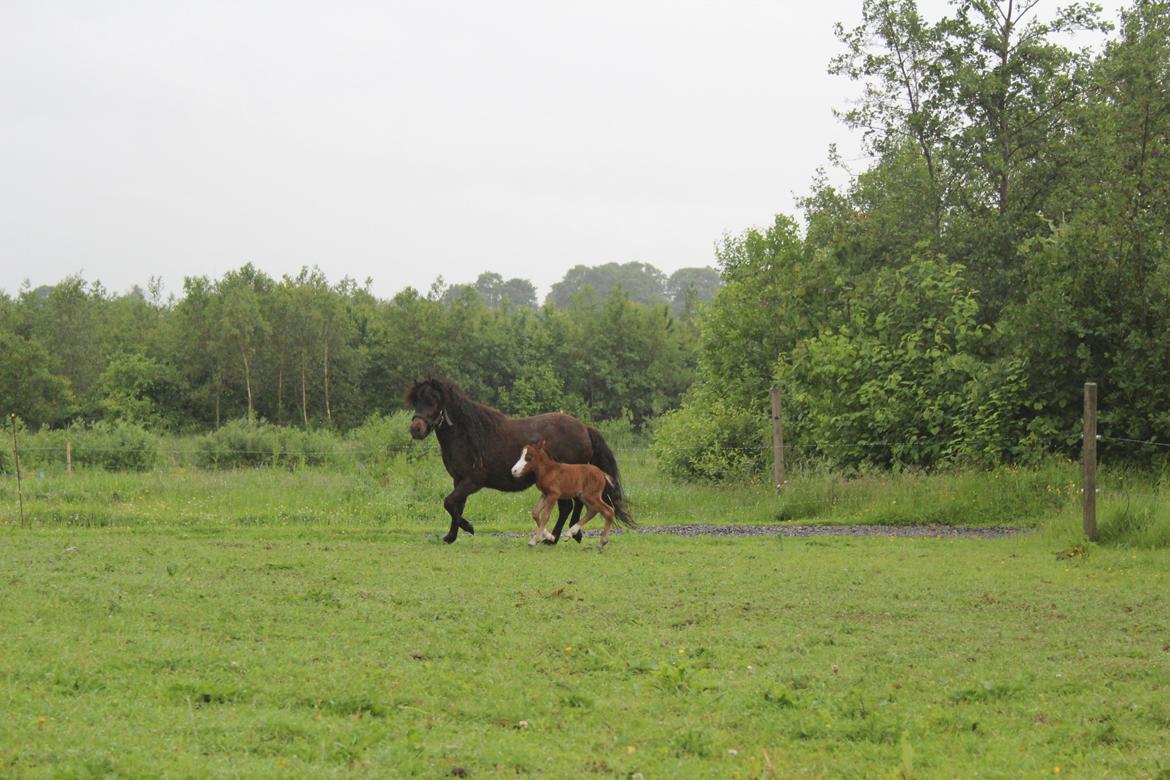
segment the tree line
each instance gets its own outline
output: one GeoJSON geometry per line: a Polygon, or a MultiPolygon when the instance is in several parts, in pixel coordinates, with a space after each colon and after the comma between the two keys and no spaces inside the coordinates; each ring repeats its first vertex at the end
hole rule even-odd
{"type": "Polygon", "coordinates": [[[843,50],[829,68],[862,86],[862,99],[839,113],[842,121],[862,135],[871,163],[854,174],[831,152],[828,165],[842,167],[844,185],[821,174],[801,201],[801,212],[724,239],[717,251],[719,279],[708,269],[669,278],[641,263],[573,268],[538,308],[532,286],[487,272],[472,284],[409,290],[382,301],[351,280],[330,283],[316,269],[275,281],[248,264],[218,279],[189,278],[179,301],[162,302],[154,288],[119,297],[78,279],[0,299],[0,401],[34,424],[58,424],[74,419],[127,419],[177,430],[214,428],[229,419],[256,418],[303,426],[353,427],[370,414],[397,408],[405,385],[432,372],[457,380],[473,395],[516,415],[559,408],[594,420],[625,419],[640,427],[655,419],[655,447],[666,470],[681,477],[729,479],[767,471],[770,387],[782,388],[790,456],[845,469],[1017,463],[1054,453],[1074,456],[1080,445],[1080,385],[1099,383],[1104,456],[1148,458],[1168,450],[1109,439],[1170,443],[1170,1],[1134,0],[1112,30],[1091,3],[1050,9],[1037,1],[956,0],[942,20],[925,20],[912,0],[864,0],[860,25],[836,30],[843,50]],[[1070,46],[1069,33],[1102,30],[1107,42],[1097,53],[1070,46]]]}
{"type": "Polygon", "coordinates": [[[0,295],[0,402],[30,426],[59,426],[78,421],[126,421],[157,430],[204,431],[238,418],[311,428],[349,429],[373,414],[401,409],[403,390],[416,379],[437,374],[459,382],[475,397],[515,415],[564,410],[592,420],[625,419],[636,427],[677,404],[694,377],[697,355],[697,309],[714,291],[686,280],[719,277],[711,268],[667,277],[646,263],[599,266],[599,279],[620,279],[599,295],[588,280],[575,285],[564,304],[535,307],[532,284],[486,272],[472,285],[446,286],[440,278],[426,295],[409,287],[385,301],[351,279],[330,282],[318,268],[275,279],[249,263],[218,278],[187,277],[181,296],[164,299],[157,279],[126,294],[112,295],[100,284],[72,276],[53,286],[0,295]],[[649,283],[631,292],[624,285],[642,277],[649,283]],[[668,284],[677,276],[683,289],[668,284]]]}
{"type": "MultiPolygon", "coordinates": [[[[830,70],[860,84],[863,98],[838,116],[863,137],[873,164],[835,187],[822,175],[802,201],[803,228],[790,217],[727,239],[718,254],[724,285],[703,322],[699,380],[679,410],[661,422],[657,446],[670,471],[717,478],[763,468],[767,458],[768,390],[774,384],[784,392],[787,436],[797,456],[842,467],[933,466],[942,463],[1002,464],[1056,452],[1074,456],[1080,446],[1081,384],[1092,380],[1100,385],[1102,431],[1109,437],[1170,443],[1170,3],[1139,0],[1126,9],[1112,32],[1092,4],[1075,3],[1043,15],[1039,1],[956,0],[947,16],[932,24],[910,0],[864,0],[861,25],[837,30],[843,49],[830,70]],[[1068,33],[1105,30],[1108,40],[1098,54],[1067,46],[1068,33]]],[[[1105,439],[1106,457],[1150,457],[1161,450],[1105,439]]]]}

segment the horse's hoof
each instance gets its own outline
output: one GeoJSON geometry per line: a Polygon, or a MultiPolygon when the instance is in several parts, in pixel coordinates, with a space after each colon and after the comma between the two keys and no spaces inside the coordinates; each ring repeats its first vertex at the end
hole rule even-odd
{"type": "Polygon", "coordinates": [[[555,537],[551,539],[544,539],[542,544],[551,545],[549,546],[558,544],[558,539],[559,538],[555,537]]]}
{"type": "Polygon", "coordinates": [[[474,535],[475,531],[473,526],[470,522],[465,519],[459,519],[459,527],[464,530],[473,535],[474,535]]]}
{"type": "Polygon", "coordinates": [[[453,533],[449,533],[441,538],[445,543],[450,544],[454,542],[457,538],[457,534],[453,533]]]}
{"type": "Polygon", "coordinates": [[[571,537],[579,544],[583,541],[583,532],[579,531],[571,537]]]}

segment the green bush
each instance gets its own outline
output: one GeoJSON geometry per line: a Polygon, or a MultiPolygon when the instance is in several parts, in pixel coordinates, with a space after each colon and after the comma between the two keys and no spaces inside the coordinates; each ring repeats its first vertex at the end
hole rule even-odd
{"type": "Polygon", "coordinates": [[[777,380],[785,389],[789,439],[792,443],[836,466],[898,466],[931,467],[951,461],[990,466],[1019,459],[1021,442],[1026,445],[1023,371],[1018,359],[992,363],[980,356],[991,353],[992,330],[979,322],[975,293],[964,283],[961,266],[938,259],[915,259],[902,268],[883,269],[868,280],[869,289],[852,300],[847,324],[801,342],[777,366],[777,380]]]}
{"type": "Polygon", "coordinates": [[[58,445],[53,460],[57,462],[64,457],[64,439],[68,438],[72,446],[74,466],[79,468],[96,467],[111,471],[147,471],[160,463],[159,438],[138,424],[127,422],[109,422],[101,421],[88,426],[80,423],[72,425],[67,432],[59,431],[46,434],[45,440],[57,440],[58,445]]]}
{"type": "Polygon", "coordinates": [[[335,433],[323,430],[306,430],[290,427],[276,426],[264,421],[233,420],[218,429],[199,438],[196,443],[194,457],[195,466],[207,469],[228,469],[256,467],[295,468],[333,464],[341,460],[344,454],[341,437],[335,433]]]}
{"type": "Polygon", "coordinates": [[[741,482],[755,479],[765,473],[770,463],[770,418],[759,411],[728,402],[726,398],[701,390],[691,394],[680,408],[661,417],[656,425],[652,449],[658,460],[660,470],[668,476],[678,480],[700,479],[719,482],[741,482]]]}
{"type": "Polygon", "coordinates": [[[374,414],[368,417],[362,425],[350,431],[346,437],[346,447],[349,457],[357,468],[366,472],[383,473],[388,470],[394,458],[405,453],[409,455],[415,451],[409,429],[411,414],[405,410],[390,415],[374,414]]]}

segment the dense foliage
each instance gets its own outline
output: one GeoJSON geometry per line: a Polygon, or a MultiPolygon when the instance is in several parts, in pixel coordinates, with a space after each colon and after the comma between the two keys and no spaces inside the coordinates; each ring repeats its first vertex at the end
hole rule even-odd
{"type": "Polygon", "coordinates": [[[1110,438],[1170,441],[1170,3],[1141,0],[1124,12],[1119,29],[1097,57],[1062,45],[1063,33],[1103,27],[1094,7],[1073,4],[1041,20],[1037,3],[957,1],[949,16],[932,25],[920,16],[913,0],[864,0],[862,25],[837,31],[846,50],[830,68],[865,85],[863,99],[840,117],[863,134],[875,163],[842,188],[819,180],[804,201],[805,230],[787,218],[727,240],[718,255],[725,284],[703,319],[701,378],[681,409],[664,419],[657,447],[667,469],[678,476],[720,477],[713,462],[764,470],[770,455],[763,432],[745,429],[745,420],[767,420],[769,387],[778,384],[786,399],[787,438],[797,456],[841,466],[930,466],[951,462],[991,464],[1024,460],[1052,451],[1073,455],[1079,446],[1082,382],[1099,383],[1105,453],[1140,459],[1155,450],[1130,444],[1111,452],[1110,438]],[[719,459],[733,430],[740,439],[737,460],[719,459]]]}
{"type": "MultiPolygon", "coordinates": [[[[99,284],[72,277],[52,287],[22,290],[14,299],[0,293],[0,404],[33,428],[105,421],[127,423],[154,431],[219,431],[207,444],[208,459],[218,462],[228,439],[260,460],[273,459],[269,436],[257,423],[350,430],[373,415],[400,409],[405,388],[417,378],[437,374],[461,383],[473,396],[515,415],[562,409],[595,421],[624,420],[637,427],[676,404],[694,378],[698,334],[694,307],[636,303],[619,283],[601,297],[585,284],[567,306],[535,308],[531,283],[484,273],[474,285],[436,286],[425,296],[409,287],[387,302],[348,279],[332,284],[316,268],[276,280],[249,264],[218,278],[186,278],[182,298],[163,300],[156,282],[148,290],[113,296],[99,284]],[[236,419],[250,421],[244,428],[227,424],[236,419]]],[[[307,448],[280,446],[279,451],[305,452],[307,448]]]]}

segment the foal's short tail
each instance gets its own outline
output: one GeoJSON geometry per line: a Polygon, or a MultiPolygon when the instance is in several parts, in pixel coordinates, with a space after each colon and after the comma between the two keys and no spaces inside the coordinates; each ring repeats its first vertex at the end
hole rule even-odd
{"type": "Polygon", "coordinates": [[[616,519],[623,525],[630,528],[636,527],[636,524],[623,495],[617,462],[612,452],[599,432],[590,426],[589,435],[593,451],[592,464],[600,468],[609,478],[609,484],[603,494],[603,498],[614,507],[616,519]]]}

